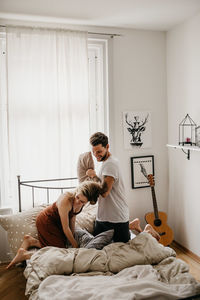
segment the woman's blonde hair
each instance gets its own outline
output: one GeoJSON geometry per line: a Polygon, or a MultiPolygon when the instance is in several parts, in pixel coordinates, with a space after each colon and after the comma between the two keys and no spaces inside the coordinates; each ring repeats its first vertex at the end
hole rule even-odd
{"type": "Polygon", "coordinates": [[[84,195],[88,200],[90,203],[91,204],[96,204],[96,203],[98,199],[99,195],[101,195],[107,191],[107,186],[104,184],[102,185],[96,182],[86,181],[84,181],[76,188],[75,193],[80,193],[84,195]]]}

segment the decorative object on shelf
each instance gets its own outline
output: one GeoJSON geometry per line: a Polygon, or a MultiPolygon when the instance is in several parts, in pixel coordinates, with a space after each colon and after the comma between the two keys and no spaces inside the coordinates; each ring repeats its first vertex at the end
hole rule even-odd
{"type": "Polygon", "coordinates": [[[150,185],[148,179],[144,177],[143,173],[143,169],[145,169],[148,175],[149,174],[153,174],[154,176],[154,157],[153,155],[149,155],[147,156],[143,156],[131,157],[131,169],[132,187],[134,189],[138,188],[142,188],[149,187],[150,185]]]}
{"type": "Polygon", "coordinates": [[[125,149],[131,149],[150,148],[152,147],[151,126],[151,113],[148,111],[125,111],[127,112],[123,112],[123,117],[124,139],[124,145],[125,149]]]}
{"type": "Polygon", "coordinates": [[[195,130],[195,136],[196,146],[200,147],[200,126],[197,126],[195,130]]]}
{"type": "Polygon", "coordinates": [[[196,145],[195,130],[197,125],[196,124],[191,118],[188,113],[179,125],[179,145],[185,146],[194,146],[196,145]]]}

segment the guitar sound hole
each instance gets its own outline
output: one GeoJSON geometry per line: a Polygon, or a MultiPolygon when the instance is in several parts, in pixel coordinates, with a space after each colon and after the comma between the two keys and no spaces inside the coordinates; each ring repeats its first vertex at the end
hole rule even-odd
{"type": "Polygon", "coordinates": [[[161,221],[160,219],[155,219],[154,222],[155,227],[156,226],[160,226],[162,222],[161,221]]]}

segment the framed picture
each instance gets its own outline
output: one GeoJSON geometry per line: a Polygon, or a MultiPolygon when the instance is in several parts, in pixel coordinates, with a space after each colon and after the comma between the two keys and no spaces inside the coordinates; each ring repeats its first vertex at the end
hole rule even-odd
{"type": "Polygon", "coordinates": [[[143,156],[131,157],[131,170],[132,188],[134,189],[138,188],[142,188],[149,187],[150,186],[147,178],[145,177],[150,174],[154,175],[154,156],[152,155],[148,155],[150,156],[143,156]]]}
{"type": "Polygon", "coordinates": [[[151,148],[152,146],[151,122],[151,112],[149,111],[127,111],[123,112],[123,120],[124,142],[124,148],[127,149],[131,149],[133,150],[143,148],[151,148]]]}

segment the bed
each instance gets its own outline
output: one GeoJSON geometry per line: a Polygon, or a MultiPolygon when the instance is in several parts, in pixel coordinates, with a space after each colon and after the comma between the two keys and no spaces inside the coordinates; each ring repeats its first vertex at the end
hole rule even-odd
{"type": "MultiPolygon", "coordinates": [[[[189,268],[187,264],[181,260],[176,258],[174,250],[169,247],[165,247],[159,243],[149,234],[145,232],[137,235],[132,234],[132,239],[127,243],[112,243],[112,232],[97,238],[92,236],[97,206],[87,205],[77,217],[76,222],[76,236],[81,247],[76,249],[72,248],[45,247],[36,251],[28,262],[23,275],[27,278],[26,293],[30,300],[64,299],[69,300],[75,300],[79,299],[86,300],[90,299],[94,300],[153,299],[183,299],[200,293],[200,283],[195,280],[189,272],[189,268]]],[[[35,222],[37,214],[45,207],[55,200],[55,194],[52,192],[61,193],[77,185],[77,178],[68,178],[47,180],[22,181],[18,176],[19,210],[21,212],[11,215],[0,216],[0,224],[7,232],[8,240],[13,256],[19,247],[25,234],[29,234],[37,238],[37,232],[35,222]],[[22,188],[31,189],[31,200],[26,199],[25,204],[22,200],[22,188]],[[38,201],[37,190],[43,191],[42,200],[38,201]],[[31,203],[32,208],[24,209],[26,202],[31,203]],[[47,195],[45,201],[43,195],[47,195]]]]}

